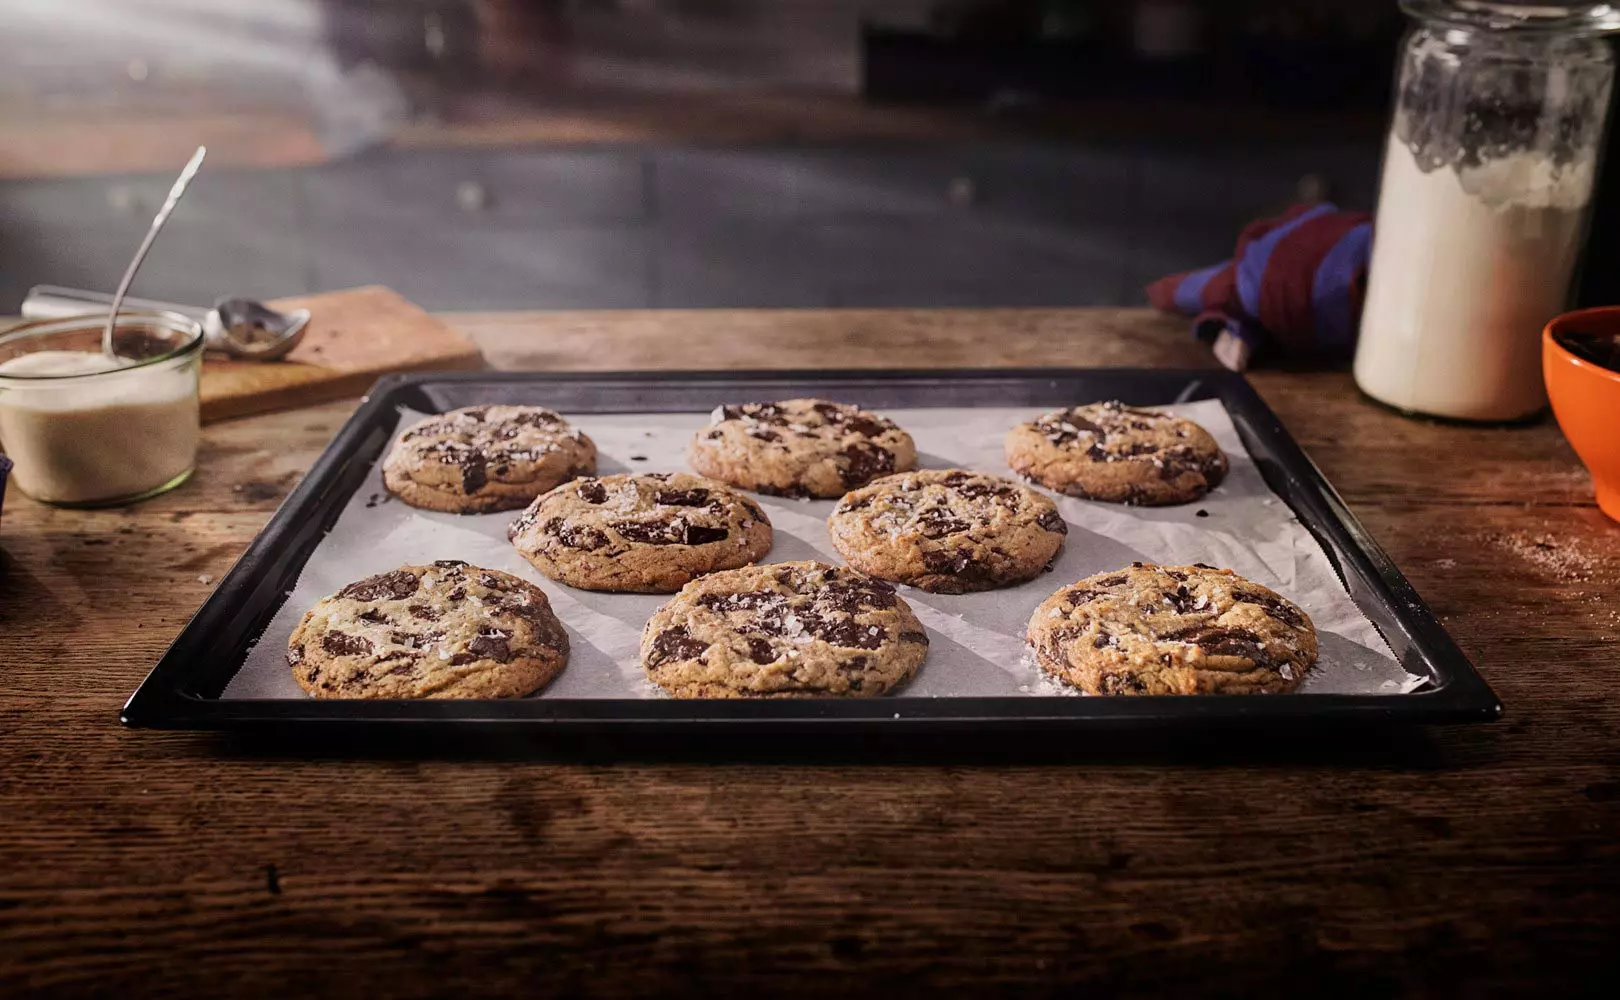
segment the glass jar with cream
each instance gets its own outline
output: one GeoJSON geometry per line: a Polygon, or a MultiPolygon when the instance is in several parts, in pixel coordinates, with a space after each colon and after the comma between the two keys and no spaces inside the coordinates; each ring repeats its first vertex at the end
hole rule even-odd
{"type": "Polygon", "coordinates": [[[25,323],[0,336],[0,446],[15,464],[12,473],[20,490],[39,501],[66,506],[116,505],[153,496],[181,484],[193,471],[199,436],[199,374],[204,342],[200,324],[177,313],[120,313],[111,356],[101,349],[105,315],[25,323]]]}

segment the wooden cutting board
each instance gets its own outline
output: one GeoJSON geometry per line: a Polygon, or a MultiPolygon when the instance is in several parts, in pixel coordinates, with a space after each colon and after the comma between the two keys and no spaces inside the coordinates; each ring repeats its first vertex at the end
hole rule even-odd
{"type": "Polygon", "coordinates": [[[202,418],[205,423],[252,414],[289,409],[360,395],[382,374],[404,371],[483,368],[483,357],[471,341],[387,287],[371,286],[273,301],[269,305],[282,310],[308,308],[313,315],[301,344],[285,359],[273,362],[246,362],[209,355],[203,363],[201,379],[202,418]]]}

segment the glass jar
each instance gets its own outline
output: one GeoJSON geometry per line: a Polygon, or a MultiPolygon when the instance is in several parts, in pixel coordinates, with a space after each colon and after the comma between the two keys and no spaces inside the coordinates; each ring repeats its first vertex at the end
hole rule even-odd
{"type": "Polygon", "coordinates": [[[114,358],[103,354],[101,344],[105,314],[25,323],[0,336],[0,444],[14,464],[12,474],[19,489],[35,499],[62,506],[100,506],[131,502],[161,493],[184,482],[193,471],[200,432],[199,375],[204,342],[200,325],[183,315],[166,313],[120,313],[114,339],[114,358]]]}
{"type": "Polygon", "coordinates": [[[1547,405],[1539,363],[1540,329],[1564,309],[1585,231],[1614,73],[1613,54],[1601,35],[1620,27],[1620,12],[1606,4],[1559,5],[1461,0],[1405,0],[1402,8],[1417,21],[1404,40],[1398,73],[1396,104],[1385,150],[1371,266],[1354,367],[1356,382],[1368,396],[1405,411],[1471,420],[1508,421],[1535,415],[1547,405]]]}

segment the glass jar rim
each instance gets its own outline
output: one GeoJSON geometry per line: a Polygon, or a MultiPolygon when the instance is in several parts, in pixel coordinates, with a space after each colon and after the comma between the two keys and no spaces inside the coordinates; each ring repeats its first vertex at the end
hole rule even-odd
{"type": "MultiPolygon", "coordinates": [[[[131,372],[198,353],[204,345],[204,332],[200,322],[183,314],[171,311],[119,311],[116,327],[120,329],[156,327],[185,335],[186,339],[177,347],[148,358],[128,359],[131,363],[104,371],[67,374],[28,374],[0,372],[0,381],[31,382],[41,384],[79,379],[92,379],[131,372]]],[[[0,333],[0,351],[11,345],[35,338],[56,334],[87,331],[101,331],[106,325],[106,313],[94,313],[25,322],[0,333]]]]}
{"type": "Polygon", "coordinates": [[[1606,34],[1620,30],[1620,6],[1607,3],[1558,4],[1531,0],[1401,0],[1401,7],[1408,15],[1421,20],[1441,22],[1457,26],[1518,33],[1562,34],[1573,36],[1606,34]]]}

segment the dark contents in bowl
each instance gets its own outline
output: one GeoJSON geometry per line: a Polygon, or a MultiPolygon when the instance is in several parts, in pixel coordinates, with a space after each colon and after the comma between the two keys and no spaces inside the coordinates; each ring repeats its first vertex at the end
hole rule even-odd
{"type": "Polygon", "coordinates": [[[1610,370],[1620,371],[1620,334],[1596,334],[1570,330],[1555,333],[1554,337],[1560,345],[1578,357],[1582,359],[1610,370]]]}

